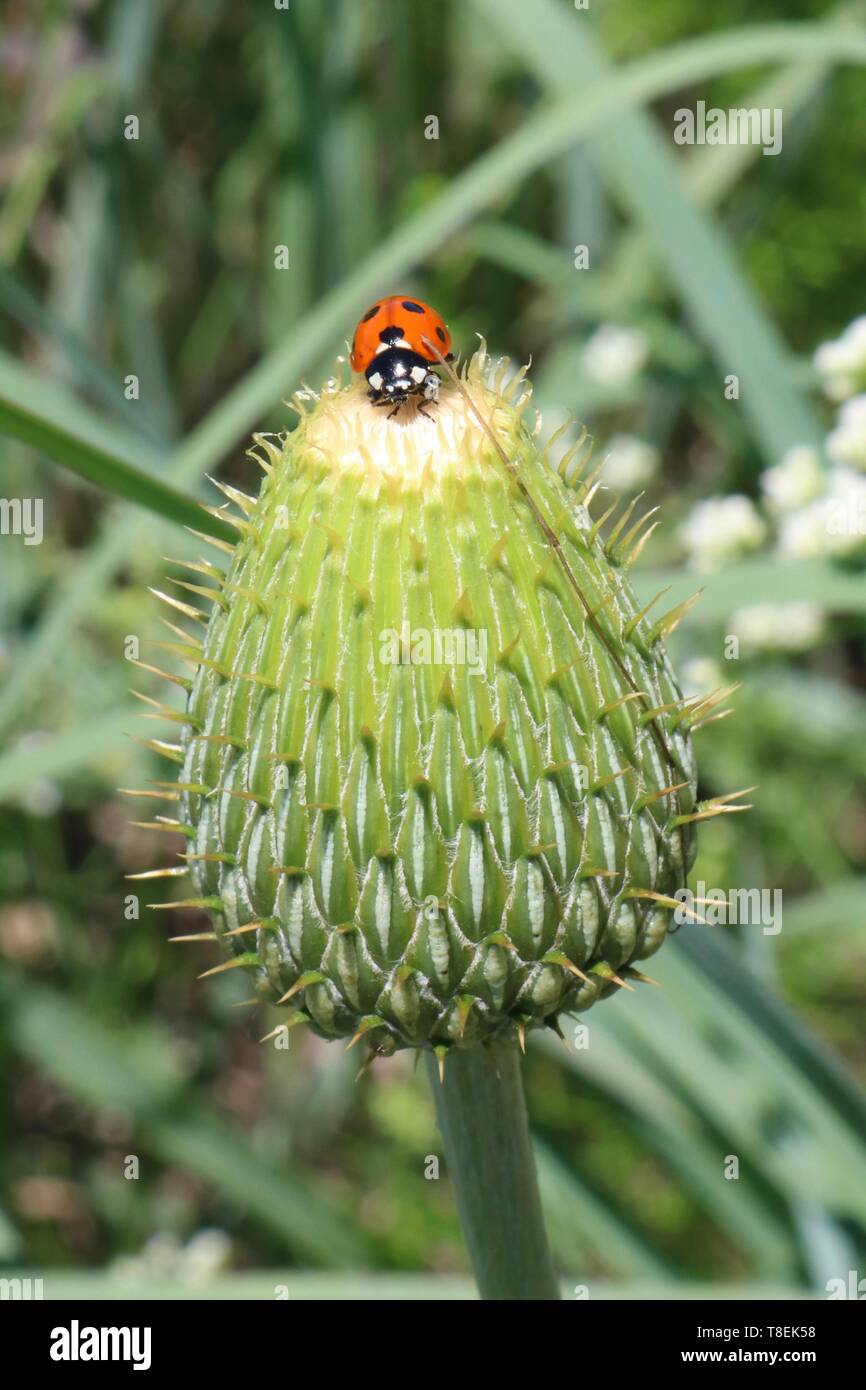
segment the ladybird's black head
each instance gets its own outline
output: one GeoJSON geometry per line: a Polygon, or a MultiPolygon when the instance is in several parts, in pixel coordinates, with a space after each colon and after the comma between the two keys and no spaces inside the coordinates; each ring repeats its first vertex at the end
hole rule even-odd
{"type": "Polygon", "coordinates": [[[428,379],[431,375],[430,364],[418,354],[406,348],[389,348],[375,356],[367,369],[365,375],[370,388],[370,397],[375,403],[388,402],[401,403],[413,395],[425,393],[428,389],[428,379]]]}

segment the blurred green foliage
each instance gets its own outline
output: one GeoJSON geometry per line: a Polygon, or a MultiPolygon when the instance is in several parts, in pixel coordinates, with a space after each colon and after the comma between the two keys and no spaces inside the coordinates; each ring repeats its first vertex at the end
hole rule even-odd
{"type": "MultiPolygon", "coordinates": [[[[125,917],[125,875],[172,861],[171,839],[128,824],[142,807],[117,792],[167,775],[160,760],[124,735],[162,736],[131,708],[125,641],[158,635],[148,587],[201,544],[165,519],[111,498],[62,469],[74,439],[182,490],[197,488],[205,468],[256,487],[244,450],[250,428],[291,426],[282,397],[328,373],[371,293],[407,286],[439,306],[465,352],[482,333],[495,350],[528,359],[549,428],[571,410],[600,441],[635,434],[662,456],[646,490],[664,518],[644,557],[646,598],[665,582],[690,593],[678,528],[701,497],[738,491],[760,499],[759,475],[800,436],[822,437],[833,420],[808,359],[865,306],[862,68],[809,52],[754,68],[748,26],[804,20],[864,35],[864,3],[610,0],[579,13],[565,0],[464,0],[430,6],[372,0],[293,0],[289,10],[198,0],[178,5],[121,0],[10,2],[0,49],[4,96],[0,102],[0,426],[25,402],[53,428],[42,453],[9,436],[0,442],[3,496],[45,498],[45,542],[0,537],[0,1053],[0,1260],[45,1271],[107,1266],[153,1287],[270,1267],[452,1273],[466,1268],[447,1183],[424,1177],[438,1144],[424,1085],[401,1056],[354,1084],[354,1056],[295,1034],[288,1054],[256,1042],[273,1023],[243,1006],[243,986],[228,976],[198,984],[212,948],[168,944],[165,913],[125,917]],[[484,196],[482,162],[552,104],[604,86],[606,61],[639,63],[685,41],[744,27],[741,59],[701,81],[672,82],[645,111],[626,113],[484,196]],[[677,106],[755,103],[785,107],[785,150],[773,160],[753,148],[675,150],[669,135],[677,106]],[[640,331],[647,361],[625,379],[592,379],[586,347],[605,322],[640,331]],[[743,353],[744,402],[725,401],[721,383],[729,353],[743,353]],[[202,1255],[195,1241],[207,1227],[227,1233],[202,1255]],[[591,246],[591,272],[574,270],[575,245],[591,246]],[[289,247],[290,270],[274,271],[274,247],[289,247]],[[126,1156],[140,1156],[140,1179],[124,1178],[126,1156]],[[440,118],[439,139],[424,138],[429,115],[440,118]]],[[[705,795],[759,783],[753,810],[705,828],[695,876],[716,887],[767,886],[785,891],[784,931],[685,928],[657,964],[664,990],[616,1000],[590,1016],[590,1050],[531,1047],[526,1084],[558,1259],[566,1276],[665,1292],[689,1282],[810,1290],[866,1262],[866,1106],[864,882],[866,871],[866,578],[856,562],[787,566],[769,546],[706,577],[707,596],[674,636],[680,669],[709,658],[723,682],[741,680],[736,716],[697,734],[705,795]],[[798,651],[756,650],[724,659],[735,593],[754,601],[810,597],[824,609],[821,636],[798,651]],[[740,1156],[739,1182],[722,1175],[729,1154],[740,1156]]],[[[198,914],[176,913],[175,935],[203,930],[198,914]]],[[[141,902],[172,897],[161,879],[141,902]]]]}

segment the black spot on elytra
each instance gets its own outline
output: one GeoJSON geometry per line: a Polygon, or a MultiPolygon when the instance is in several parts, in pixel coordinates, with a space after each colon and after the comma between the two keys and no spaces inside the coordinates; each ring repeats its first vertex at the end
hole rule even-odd
{"type": "Polygon", "coordinates": [[[360,322],[365,323],[369,321],[377,315],[381,307],[377,304],[368,309],[360,322]]]}
{"type": "Polygon", "coordinates": [[[442,343],[446,342],[446,334],[440,326],[437,326],[436,331],[437,336],[442,343]]]}
{"type": "Polygon", "coordinates": [[[382,343],[391,344],[404,338],[404,330],[402,326],[394,325],[382,330],[379,335],[379,339],[382,343]]]}
{"type": "Polygon", "coordinates": [[[402,301],[402,307],[407,311],[420,314],[423,314],[425,311],[423,306],[413,301],[402,301]]]}

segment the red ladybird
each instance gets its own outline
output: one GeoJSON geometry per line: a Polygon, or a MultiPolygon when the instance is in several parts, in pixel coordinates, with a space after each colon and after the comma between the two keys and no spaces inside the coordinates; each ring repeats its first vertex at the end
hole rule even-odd
{"type": "Polygon", "coordinates": [[[420,396],[425,402],[437,400],[439,379],[429,364],[440,361],[428,342],[436,346],[446,360],[451,360],[451,336],[441,316],[427,304],[408,296],[389,296],[378,301],[363,315],[355,331],[350,362],[354,371],[364,373],[369,387],[369,399],[378,406],[394,405],[394,412],[411,397],[420,396]]]}

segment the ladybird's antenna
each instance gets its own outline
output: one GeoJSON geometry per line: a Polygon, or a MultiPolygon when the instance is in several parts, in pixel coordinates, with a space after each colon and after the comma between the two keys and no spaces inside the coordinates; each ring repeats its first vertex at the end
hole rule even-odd
{"type": "MultiPolygon", "coordinates": [[[[647,723],[662,754],[674,771],[678,771],[676,762],[655,713],[651,713],[652,704],[647,692],[640,691],[624,662],[609,639],[581,587],[565,554],[560,541],[527,488],[513,459],[509,458],[496,434],[493,424],[483,414],[452,365],[431,340],[425,336],[421,340],[444,368],[495,449],[549,546],[553,549],[567,580],[577,597],[584,611],[586,619],[598,636],[633,695],[642,701],[646,712],[650,714],[647,723]]],[[[684,879],[686,875],[684,827],[681,823],[679,830],[684,879]]],[[[675,791],[678,812],[682,813],[682,805],[675,791]]]]}

